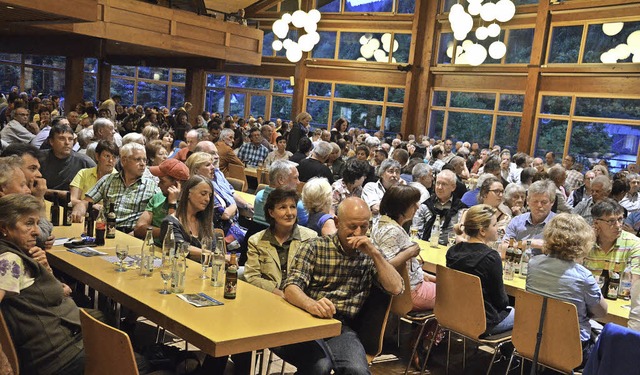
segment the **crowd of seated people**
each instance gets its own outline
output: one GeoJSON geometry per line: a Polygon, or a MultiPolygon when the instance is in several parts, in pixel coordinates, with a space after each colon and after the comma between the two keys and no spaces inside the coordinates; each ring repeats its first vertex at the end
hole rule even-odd
{"type": "MultiPolygon", "coordinates": [[[[513,326],[513,314],[501,281],[502,263],[509,240],[530,241],[537,255],[532,262],[528,289],[577,304],[582,328],[586,331],[585,319],[607,310],[595,288],[586,298],[569,294],[559,280],[558,271],[567,268],[591,288],[603,270],[622,272],[629,262],[635,280],[640,274],[640,177],[635,163],[613,175],[603,163],[587,169],[568,154],[557,164],[554,152],[546,153],[544,159],[494,146],[491,150],[474,143],[414,135],[385,138],[381,131],[371,135],[340,118],[330,130],[312,131],[312,116],[303,111],[292,122],[207,113],[195,114],[189,102],[174,110],[123,105],[117,94],[97,106],[90,102],[81,103],[66,115],[52,97],[33,107],[34,98],[12,92],[0,110],[2,153],[0,160],[0,197],[16,194],[31,197],[23,202],[7,200],[6,205],[22,204],[27,208],[18,214],[31,218],[37,204],[70,191],[74,222],[83,221],[90,202],[96,210],[114,203],[117,229],[142,238],[150,225],[158,244],[170,226],[176,238],[190,243],[190,256],[199,257],[202,237],[212,235],[214,227],[222,229],[229,247],[246,253],[245,280],[282,297],[316,317],[341,319],[344,329],[339,337],[280,348],[277,353],[305,373],[326,373],[327,369],[366,371],[362,346],[351,327],[374,283],[393,296],[404,291],[398,268],[404,264],[409,271],[412,302],[417,311],[434,307],[436,278],[420,268],[418,239],[429,241],[432,233],[439,233],[438,243],[445,246],[452,231],[459,235],[447,255],[447,266],[479,275],[486,287],[487,334],[500,332],[513,326]],[[254,208],[228,182],[229,165],[266,167],[270,184],[256,194],[254,208]],[[562,249],[561,230],[570,231],[567,222],[588,233],[582,242],[594,245],[562,249]],[[243,215],[257,226],[249,230],[243,226],[243,215]],[[418,229],[415,237],[409,236],[408,226],[418,229]]],[[[0,261],[20,262],[29,280],[46,268],[46,251],[52,247],[55,231],[42,210],[37,210],[33,243],[0,246],[0,261]]],[[[29,289],[0,274],[0,302],[3,312],[17,308],[4,302],[29,289]]],[[[77,353],[57,357],[59,369],[77,353]]],[[[640,303],[639,292],[635,293],[631,311],[640,303]]],[[[8,232],[18,224],[0,222],[8,232]]],[[[58,286],[47,276],[46,285],[58,286]]]]}

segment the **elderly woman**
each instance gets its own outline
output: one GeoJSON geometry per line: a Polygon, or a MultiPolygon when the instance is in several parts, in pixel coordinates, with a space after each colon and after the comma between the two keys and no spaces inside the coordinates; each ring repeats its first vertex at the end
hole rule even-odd
{"type": "Polygon", "coordinates": [[[114,169],[118,155],[118,148],[113,141],[99,140],[96,146],[95,151],[96,166],[91,168],[80,169],[69,185],[70,187],[71,199],[74,205],[84,199],[84,194],[95,185],[103,176],[118,172],[114,169]]]}
{"type": "Polygon", "coordinates": [[[267,198],[264,206],[266,218],[269,224],[269,228],[250,236],[248,243],[248,258],[245,264],[245,271],[244,276],[249,283],[278,295],[284,297],[283,291],[280,289],[282,280],[286,277],[287,271],[293,257],[303,241],[317,236],[313,230],[297,225],[297,205],[298,197],[296,192],[291,190],[278,188],[272,191],[267,198]]]}
{"type": "Polygon", "coordinates": [[[514,324],[514,309],[508,306],[509,301],[504,287],[502,273],[502,262],[500,253],[488,246],[498,239],[498,228],[495,208],[485,204],[480,204],[472,207],[467,211],[464,220],[464,231],[469,240],[458,243],[448,249],[446,256],[446,263],[447,267],[478,276],[481,280],[486,318],[486,334],[498,334],[512,329],[514,324]]]}
{"type": "Polygon", "coordinates": [[[161,224],[161,232],[160,237],[164,238],[169,224],[172,224],[176,241],[183,241],[190,244],[189,252],[191,257],[201,254],[201,239],[206,237],[213,238],[213,223],[214,211],[213,188],[210,180],[200,175],[194,175],[183,184],[175,213],[165,217],[161,224]]]}
{"type": "Polygon", "coordinates": [[[326,178],[315,177],[309,180],[305,185],[302,192],[302,200],[309,217],[306,227],[315,231],[320,236],[324,236],[333,234],[337,231],[334,218],[335,216],[332,208],[331,187],[326,178]]]}
{"type": "Polygon", "coordinates": [[[159,166],[162,162],[168,158],[167,152],[163,145],[163,142],[160,140],[154,140],[146,143],[145,146],[146,154],[149,161],[148,166],[159,166]]]}
{"type": "Polygon", "coordinates": [[[504,191],[504,203],[506,208],[505,212],[511,216],[514,217],[523,213],[527,211],[524,205],[526,197],[526,189],[519,184],[508,184],[504,191]]]}
{"type": "Polygon", "coordinates": [[[423,310],[432,309],[435,305],[435,277],[423,272],[420,263],[416,258],[419,254],[420,248],[418,244],[413,242],[403,227],[407,222],[411,222],[419,206],[420,194],[419,190],[410,186],[392,186],[385,193],[380,204],[381,217],[371,232],[371,239],[387,260],[396,268],[405,263],[409,274],[409,278],[411,286],[411,294],[414,310],[423,310]]]}
{"type": "Polygon", "coordinates": [[[332,206],[335,213],[339,204],[345,199],[352,196],[361,197],[362,193],[362,185],[369,172],[370,166],[365,160],[361,160],[357,158],[353,157],[346,161],[342,173],[342,178],[336,181],[332,185],[332,206]]]}
{"type": "Polygon", "coordinates": [[[189,169],[191,176],[198,175],[203,176],[213,183],[213,200],[215,208],[215,213],[213,221],[215,227],[222,229],[227,236],[230,229],[237,221],[238,211],[238,207],[233,196],[228,190],[221,188],[219,183],[216,181],[215,168],[218,156],[203,152],[196,152],[187,159],[186,164],[189,169]]]}
{"type": "Polygon", "coordinates": [[[404,181],[400,179],[400,172],[401,166],[396,160],[388,159],[383,161],[378,170],[379,181],[367,183],[363,188],[362,197],[371,209],[374,218],[376,221],[379,214],[379,209],[380,203],[387,189],[404,182],[404,181]]]}
{"type": "Polygon", "coordinates": [[[544,226],[544,255],[533,257],[529,263],[526,285],[526,290],[545,296],[562,300],[576,305],[580,329],[580,339],[583,345],[583,363],[585,363],[594,343],[589,319],[604,317],[607,312],[607,304],[604,300],[599,286],[591,271],[580,264],[582,259],[594,244],[594,234],[590,227],[584,219],[578,215],[562,213],[554,217],[544,226]]]}
{"type": "Polygon", "coordinates": [[[26,194],[10,194],[0,198],[0,248],[0,264],[7,272],[0,273],[0,307],[6,321],[19,357],[21,374],[84,374],[84,355],[78,308],[70,297],[68,298],[62,284],[54,277],[46,261],[46,256],[43,251],[37,259],[30,255],[36,243],[36,238],[39,234],[38,224],[42,207],[37,198],[26,194]]]}

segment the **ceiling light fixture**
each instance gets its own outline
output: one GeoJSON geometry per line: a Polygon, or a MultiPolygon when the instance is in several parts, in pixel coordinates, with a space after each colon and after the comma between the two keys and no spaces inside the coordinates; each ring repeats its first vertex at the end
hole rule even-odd
{"type": "MultiPolygon", "coordinates": [[[[299,9],[291,14],[287,13],[283,14],[281,18],[275,21],[272,26],[273,33],[278,38],[272,42],[272,47],[274,51],[286,50],[286,58],[291,62],[295,63],[301,60],[303,52],[310,52],[313,48],[320,40],[320,36],[317,30],[317,25],[321,18],[321,13],[316,9],[312,9],[308,12],[299,9]],[[286,37],[291,29],[290,25],[294,28],[305,30],[305,34],[299,36],[297,42],[286,37]]],[[[300,0],[298,3],[300,9],[300,0]]]]}

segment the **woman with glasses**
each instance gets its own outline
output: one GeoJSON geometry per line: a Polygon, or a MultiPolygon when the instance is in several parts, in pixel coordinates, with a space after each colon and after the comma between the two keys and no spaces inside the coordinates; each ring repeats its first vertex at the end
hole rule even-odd
{"type": "MultiPolygon", "coordinates": [[[[478,204],[484,204],[489,206],[496,211],[496,217],[498,232],[500,233],[504,233],[506,227],[511,219],[510,210],[503,202],[504,190],[503,184],[496,177],[492,176],[485,179],[480,187],[478,194],[478,204]]],[[[462,225],[465,221],[467,210],[463,211],[459,222],[461,224],[454,227],[458,235],[463,235],[462,240],[467,236],[462,234],[465,232],[462,225]]]]}
{"type": "Polygon", "coordinates": [[[592,227],[596,237],[594,246],[589,251],[584,259],[584,266],[590,270],[595,276],[599,276],[604,269],[621,273],[625,268],[628,261],[632,262],[631,263],[634,280],[640,277],[640,239],[631,233],[622,230],[624,215],[624,209],[614,200],[610,198],[605,198],[594,205],[591,211],[593,223],[592,227]]]}

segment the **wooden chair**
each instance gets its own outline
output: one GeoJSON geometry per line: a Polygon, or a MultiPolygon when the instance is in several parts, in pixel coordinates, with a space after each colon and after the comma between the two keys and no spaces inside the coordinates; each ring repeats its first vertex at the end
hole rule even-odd
{"type": "MultiPolygon", "coordinates": [[[[228,172],[226,177],[227,177],[228,181],[230,177],[233,178],[240,180],[244,182],[244,186],[248,188],[248,183],[243,166],[234,164],[228,164],[228,172]]],[[[246,189],[241,191],[246,192],[246,189]]]]}
{"type": "Polygon", "coordinates": [[[258,192],[262,190],[268,186],[269,186],[268,184],[260,183],[259,183],[255,191],[256,196],[258,192]]]}
{"type": "Polygon", "coordinates": [[[575,305],[522,290],[516,294],[515,318],[512,339],[515,349],[511,357],[507,371],[508,373],[513,357],[517,355],[532,361],[534,355],[543,301],[546,297],[547,304],[538,359],[539,364],[563,373],[571,374],[574,368],[578,367],[582,361],[582,348],[580,338],[580,328],[575,305]]]}
{"type": "Polygon", "coordinates": [[[258,167],[256,171],[258,185],[265,184],[263,185],[268,185],[269,183],[269,173],[268,169],[260,167],[258,167]]]}
{"type": "Polygon", "coordinates": [[[232,177],[227,177],[227,179],[236,191],[246,192],[248,188],[246,182],[232,177]]]}
{"type": "MultiPolygon", "coordinates": [[[[485,338],[481,337],[486,330],[486,318],[481,283],[479,277],[445,267],[441,265],[437,265],[436,273],[438,280],[436,284],[436,303],[434,311],[439,326],[450,331],[447,352],[447,374],[448,372],[451,338],[453,332],[463,337],[463,369],[466,363],[466,338],[491,347],[494,351],[487,373],[491,373],[493,363],[500,347],[511,340],[511,331],[485,338]]],[[[432,339],[422,370],[424,371],[433,343],[432,339]]]]}
{"type": "Polygon", "coordinates": [[[420,344],[420,338],[424,335],[424,330],[428,322],[435,318],[435,315],[432,310],[426,311],[412,311],[413,305],[411,297],[411,286],[408,271],[405,264],[404,264],[397,270],[403,277],[405,287],[404,291],[401,295],[392,297],[391,310],[399,318],[398,325],[398,342],[400,337],[400,323],[403,321],[413,325],[414,324],[419,326],[418,338],[413,345],[411,355],[407,362],[407,366],[405,370],[405,375],[407,374],[412,362],[412,360],[420,344]]]}
{"type": "Polygon", "coordinates": [[[391,296],[383,291],[378,286],[372,286],[371,291],[361,310],[354,320],[351,328],[357,333],[359,338],[365,349],[368,363],[371,364],[374,358],[382,352],[383,339],[391,306],[391,296]]]}
{"type": "Polygon", "coordinates": [[[19,362],[16,350],[13,343],[8,327],[2,313],[0,313],[0,342],[2,350],[8,359],[9,363],[11,366],[15,375],[19,375],[19,362]]]}
{"type": "Polygon", "coordinates": [[[299,182],[297,185],[297,192],[300,196],[302,193],[303,189],[305,185],[305,182],[299,182]]]}
{"type": "Polygon", "coordinates": [[[132,346],[129,337],[126,333],[99,321],[86,312],[83,308],[80,311],[80,319],[82,328],[84,347],[86,357],[85,368],[85,373],[94,375],[127,374],[137,375],[138,371],[132,346]]]}

